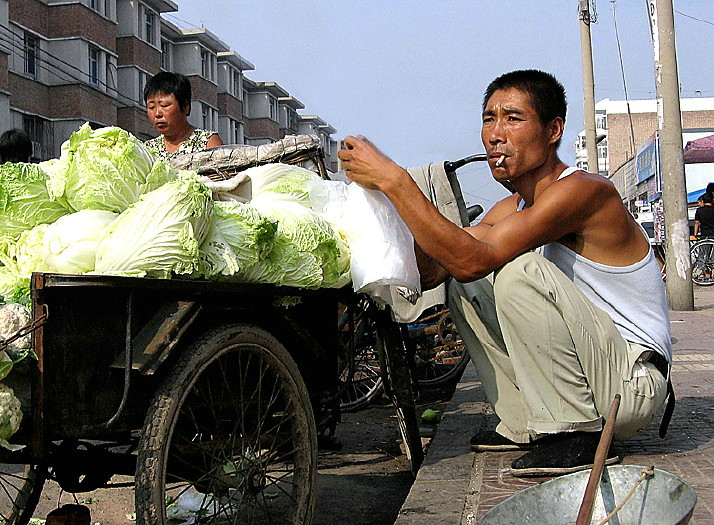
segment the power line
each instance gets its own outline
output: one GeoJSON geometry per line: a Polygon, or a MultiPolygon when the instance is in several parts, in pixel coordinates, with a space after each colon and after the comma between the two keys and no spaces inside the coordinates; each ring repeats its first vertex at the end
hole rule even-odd
{"type": "Polygon", "coordinates": [[[634,154],[636,147],[633,123],[626,83],[623,59],[616,17],[615,0],[611,0],[613,19],[619,58],[623,87],[627,108],[628,120],[629,118],[631,146],[632,148],[631,153],[634,154]]]}
{"type": "MultiPolygon", "coordinates": [[[[76,66],[49,52],[49,51],[37,48],[35,58],[40,62],[44,61],[48,65],[70,77],[62,80],[71,80],[83,82],[85,76],[89,77],[89,74],[76,66]],[[79,77],[73,75],[70,71],[64,70],[57,65],[43,58],[43,55],[47,56],[74,71],[79,72],[79,77]]],[[[0,38],[16,49],[21,56],[25,52],[24,41],[24,34],[20,34],[16,32],[10,27],[0,23],[0,28],[4,29],[10,34],[17,38],[18,42],[11,38],[4,38],[0,32],[0,38]]],[[[115,91],[116,95],[134,104],[141,106],[142,102],[134,99],[118,91],[116,87],[111,86],[97,77],[97,84],[102,86],[107,90],[115,91]]],[[[117,107],[131,107],[127,105],[120,105],[117,107]]],[[[107,94],[111,99],[111,94],[107,94]]],[[[51,73],[50,70],[44,69],[51,73]]]]}
{"type": "Polygon", "coordinates": [[[693,20],[714,26],[714,22],[698,18],[695,17],[684,13],[680,11],[674,10],[674,12],[680,15],[693,20]]]}

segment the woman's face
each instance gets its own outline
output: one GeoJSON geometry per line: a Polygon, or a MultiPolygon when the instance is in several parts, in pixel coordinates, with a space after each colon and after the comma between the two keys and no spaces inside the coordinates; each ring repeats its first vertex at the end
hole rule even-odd
{"type": "Polygon", "coordinates": [[[187,123],[187,117],[189,108],[182,109],[174,94],[156,93],[149,96],[146,101],[147,107],[147,115],[154,126],[162,135],[170,137],[180,134],[185,130],[187,123]]]}

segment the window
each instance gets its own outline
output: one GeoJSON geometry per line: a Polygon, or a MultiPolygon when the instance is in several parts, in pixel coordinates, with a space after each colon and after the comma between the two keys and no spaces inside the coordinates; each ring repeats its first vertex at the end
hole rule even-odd
{"type": "Polygon", "coordinates": [[[288,127],[292,130],[297,130],[297,115],[295,111],[288,109],[287,112],[287,123],[288,127]]]}
{"type": "Polygon", "coordinates": [[[99,83],[99,57],[100,53],[98,49],[90,46],[88,54],[88,72],[89,82],[95,85],[99,83]]]}
{"type": "Polygon", "coordinates": [[[30,75],[35,76],[37,73],[37,62],[38,40],[34,35],[26,32],[24,36],[23,52],[24,56],[24,72],[30,75]]]}
{"type": "Polygon", "coordinates": [[[269,118],[272,120],[276,120],[277,111],[276,107],[277,103],[275,99],[271,97],[269,97],[269,118]]]}
{"type": "Polygon", "coordinates": [[[162,39],[161,44],[161,68],[166,71],[172,71],[171,62],[171,44],[166,40],[162,39]]]}
{"type": "Polygon", "coordinates": [[[607,119],[606,115],[596,115],[596,128],[599,129],[607,129],[607,119]]]}
{"type": "Polygon", "coordinates": [[[32,143],[33,149],[32,155],[34,159],[41,160],[50,158],[52,150],[52,137],[50,123],[44,119],[31,115],[22,115],[22,127],[29,137],[32,143]]]}
{"type": "Polygon", "coordinates": [[[138,82],[139,86],[138,95],[138,99],[144,101],[144,90],[146,86],[149,76],[146,72],[140,70],[138,73],[138,82]]]}
{"type": "Polygon", "coordinates": [[[106,0],[89,0],[89,7],[93,10],[101,14],[106,16],[107,12],[106,11],[106,0]]]}
{"type": "Polygon", "coordinates": [[[106,82],[106,87],[107,91],[112,90],[116,90],[116,81],[113,72],[116,69],[112,63],[111,56],[107,53],[105,62],[106,82]]]}
{"type": "Polygon", "coordinates": [[[239,71],[231,67],[229,70],[229,93],[237,98],[240,98],[241,91],[241,80],[239,71]]]}
{"type": "Polygon", "coordinates": [[[155,43],[155,14],[145,9],[144,15],[145,39],[148,43],[153,44],[155,43]]]}
{"type": "Polygon", "coordinates": [[[213,58],[210,52],[206,50],[201,50],[201,71],[202,75],[205,79],[213,81],[215,79],[214,70],[213,58]]]}
{"type": "Polygon", "coordinates": [[[248,117],[249,117],[249,99],[247,91],[243,90],[243,95],[242,99],[243,103],[243,116],[248,117]]]}
{"type": "Polygon", "coordinates": [[[214,129],[214,116],[215,110],[205,103],[201,103],[202,117],[202,128],[210,130],[214,129]]]}
{"type": "Polygon", "coordinates": [[[242,123],[231,118],[229,121],[229,139],[231,144],[243,144],[242,123]]]}

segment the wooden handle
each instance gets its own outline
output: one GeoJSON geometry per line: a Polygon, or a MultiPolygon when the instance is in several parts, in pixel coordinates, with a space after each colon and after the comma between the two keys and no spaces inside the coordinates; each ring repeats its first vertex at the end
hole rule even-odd
{"type": "Polygon", "coordinates": [[[595,455],[593,467],[590,473],[587,485],[577,518],[576,525],[589,525],[591,521],[596,491],[600,481],[614,431],[614,426],[621,398],[620,394],[616,394],[614,399],[601,436],[595,455]]]}

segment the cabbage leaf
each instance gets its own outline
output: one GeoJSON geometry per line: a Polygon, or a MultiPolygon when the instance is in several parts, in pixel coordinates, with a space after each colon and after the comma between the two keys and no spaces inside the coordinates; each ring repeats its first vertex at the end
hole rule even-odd
{"type": "Polygon", "coordinates": [[[48,178],[47,174],[35,164],[23,163],[5,163],[0,166],[0,236],[10,239],[16,240],[23,231],[28,230],[40,224],[50,223],[71,212],[64,205],[51,199],[46,183],[48,178]]]}
{"type": "Polygon", "coordinates": [[[267,217],[277,220],[278,227],[274,246],[267,258],[259,261],[245,272],[246,279],[271,282],[275,284],[311,288],[341,286],[349,282],[349,251],[343,237],[335,231],[329,223],[318,214],[298,202],[270,198],[266,193],[251,201],[251,205],[267,217]]]}
{"type": "Polygon", "coordinates": [[[210,190],[200,182],[194,172],[180,172],[179,178],[143,195],[106,228],[99,239],[95,268],[95,273],[134,276],[145,276],[163,278],[170,278],[172,274],[190,274],[198,270],[199,256],[199,247],[208,233],[213,210],[210,190]]]}
{"type": "Polygon", "coordinates": [[[32,272],[47,272],[51,270],[44,261],[44,236],[49,225],[41,224],[31,229],[22,232],[16,243],[8,245],[7,251],[0,251],[0,261],[3,265],[0,269],[0,294],[6,302],[12,302],[28,305],[30,301],[30,281],[32,272]]]}
{"type": "Polygon", "coordinates": [[[208,235],[202,244],[198,274],[209,279],[217,277],[232,277],[260,259],[266,257],[272,248],[278,222],[265,217],[252,206],[236,201],[214,202],[214,211],[208,235]]]}

